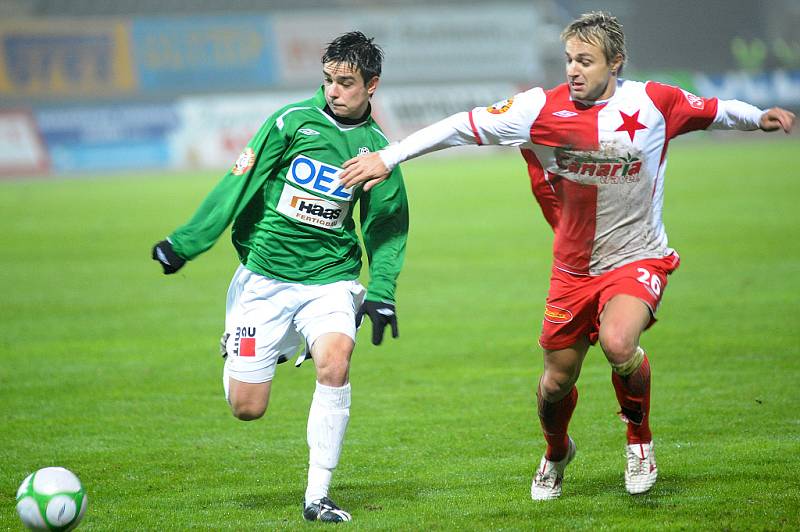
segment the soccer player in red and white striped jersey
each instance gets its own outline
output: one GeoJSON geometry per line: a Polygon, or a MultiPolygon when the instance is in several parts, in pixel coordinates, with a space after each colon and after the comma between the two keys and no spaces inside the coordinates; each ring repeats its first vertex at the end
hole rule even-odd
{"type": "Polygon", "coordinates": [[[696,130],[719,129],[791,131],[796,116],[780,107],[764,111],[741,101],[698,97],[675,86],[621,79],[626,53],[623,28],[617,19],[603,12],[585,14],[563,30],[567,82],[547,91],[536,87],[494,105],[452,115],[378,152],[347,161],[342,181],[347,187],[366,180],[365,189],[381,181],[399,163],[423,154],[457,145],[502,145],[520,148],[527,164],[533,192],[554,232],[554,258],[540,341],[544,354],[544,372],[537,391],[539,415],[547,447],[532,483],[531,496],[535,501],[560,497],[564,469],[574,456],[576,447],[566,430],[578,398],[576,384],[587,349],[598,341],[610,364],[613,383],[627,429],[625,484],[630,494],[646,493],[655,482],[658,474],[649,422],[650,363],[639,343],[641,333],[652,324],[669,276],[680,265],[677,253],[669,247],[661,216],[668,143],[676,136],[696,130]]]}

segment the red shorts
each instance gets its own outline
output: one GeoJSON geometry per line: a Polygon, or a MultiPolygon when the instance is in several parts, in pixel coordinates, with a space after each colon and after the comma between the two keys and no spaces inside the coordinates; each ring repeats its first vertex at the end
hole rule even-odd
{"type": "Polygon", "coordinates": [[[655,322],[655,314],[667,283],[667,276],[678,268],[680,261],[677,253],[658,259],[645,259],[628,264],[599,276],[575,275],[553,267],[541,334],[539,342],[544,349],[553,350],[563,349],[576,343],[581,338],[587,335],[591,344],[597,343],[599,331],[599,317],[606,303],[614,296],[624,294],[640,298],[651,310],[651,320],[648,327],[655,322]]]}

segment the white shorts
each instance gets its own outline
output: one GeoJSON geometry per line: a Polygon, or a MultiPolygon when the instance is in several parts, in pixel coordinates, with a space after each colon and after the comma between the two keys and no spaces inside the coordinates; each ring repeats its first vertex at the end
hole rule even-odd
{"type": "Polygon", "coordinates": [[[346,334],[355,341],[355,314],[365,295],[365,288],[358,281],[340,281],[328,284],[310,285],[280,281],[266,277],[239,266],[234,275],[227,294],[225,332],[228,336],[226,344],[226,370],[229,376],[239,381],[249,383],[261,383],[273,380],[276,365],[280,356],[292,357],[304,341],[309,348],[323,334],[335,332],[346,334]]]}

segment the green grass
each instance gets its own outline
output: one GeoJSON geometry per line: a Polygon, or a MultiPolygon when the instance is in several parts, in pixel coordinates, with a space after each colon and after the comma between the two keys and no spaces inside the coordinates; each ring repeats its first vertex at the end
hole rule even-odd
{"type": "MultiPolygon", "coordinates": [[[[660,477],[650,494],[633,498],[622,484],[624,426],[618,421],[608,365],[597,348],[591,350],[579,383],[581,398],[570,429],[579,447],[560,500],[542,504],[529,499],[530,477],[544,449],[534,405],[534,387],[542,366],[537,340],[549,272],[551,235],[531,197],[521,157],[516,152],[480,157],[423,159],[404,166],[413,215],[406,265],[400,280],[398,308],[401,337],[376,349],[363,331],[352,365],[353,399],[350,428],[331,494],[354,514],[353,529],[413,530],[648,529],[771,530],[800,528],[800,176],[797,141],[766,142],[683,142],[671,148],[664,216],[672,243],[684,261],[669,283],[657,325],[643,337],[654,372],[652,424],[657,443],[660,477]]],[[[282,529],[306,528],[300,518],[306,464],[305,425],[314,379],[313,368],[279,365],[268,415],[252,424],[234,420],[222,396],[217,340],[223,324],[225,291],[236,262],[227,238],[175,276],[165,277],[149,258],[150,246],[187,218],[216,180],[216,173],[0,182],[0,529],[21,529],[13,507],[16,487],[29,472],[51,464],[75,470],[89,491],[90,503],[81,530],[282,529]]]]}

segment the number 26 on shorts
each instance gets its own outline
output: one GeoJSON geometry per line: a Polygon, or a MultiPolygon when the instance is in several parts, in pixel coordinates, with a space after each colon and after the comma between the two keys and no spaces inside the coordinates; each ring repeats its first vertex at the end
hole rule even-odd
{"type": "Polygon", "coordinates": [[[658,276],[653,274],[648,270],[640,267],[636,270],[641,274],[637,277],[637,281],[643,284],[651,289],[656,296],[660,296],[662,287],[662,281],[658,276]]]}

